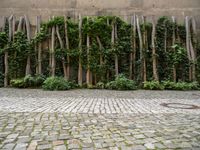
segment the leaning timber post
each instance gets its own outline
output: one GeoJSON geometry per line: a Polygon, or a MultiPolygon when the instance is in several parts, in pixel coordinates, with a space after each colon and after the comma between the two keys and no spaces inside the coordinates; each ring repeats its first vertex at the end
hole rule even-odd
{"type": "Polygon", "coordinates": [[[194,17],[192,17],[192,23],[193,37],[193,44],[194,42],[193,51],[194,54],[193,59],[193,71],[192,69],[193,74],[192,79],[193,77],[193,81],[196,81],[196,66],[197,56],[197,52],[196,47],[197,49],[196,45],[197,47],[197,32],[196,21],[194,17]]]}
{"type": "Polygon", "coordinates": [[[131,42],[130,40],[131,44],[131,49],[132,47],[129,57],[129,79],[132,79],[133,75],[133,15],[131,18],[131,42]]]}
{"type": "MultiPolygon", "coordinates": [[[[90,74],[91,76],[90,67],[90,40],[89,33],[87,33],[87,67],[86,80],[87,85],[90,85],[91,84],[90,79],[91,81],[91,77],[90,74]]],[[[88,16],[87,18],[87,23],[88,21],[88,16]]]]}
{"type": "MultiPolygon", "coordinates": [[[[51,67],[52,71],[51,69],[51,76],[54,77],[55,77],[55,69],[56,65],[55,56],[55,26],[52,27],[51,40],[51,54],[52,58],[51,67]]],[[[54,17],[53,18],[54,20],[54,17]]]]}
{"type": "MultiPolygon", "coordinates": [[[[70,51],[69,44],[68,29],[67,23],[68,19],[66,15],[64,17],[64,24],[65,28],[64,26],[65,30],[65,41],[67,53],[68,52],[70,51]]],[[[70,57],[68,53],[67,55],[67,67],[66,65],[67,72],[66,79],[69,80],[70,76],[70,57]]]]}
{"type": "Polygon", "coordinates": [[[148,41],[147,37],[148,39],[147,35],[146,22],[146,16],[141,17],[143,18],[143,30],[144,28],[143,37],[143,42],[144,46],[143,51],[143,81],[146,82],[147,80],[147,72],[146,69],[147,71],[146,66],[146,51],[148,48],[148,41]]]}
{"type": "MultiPolygon", "coordinates": [[[[119,69],[118,58],[118,54],[115,53],[115,73],[117,77],[119,73],[119,69]]],[[[115,19],[114,30],[114,43],[118,40],[117,29],[117,24],[115,19]]]]}
{"type": "MultiPolygon", "coordinates": [[[[12,27],[12,34],[13,44],[15,39],[16,23],[16,18],[13,14],[12,27]]],[[[17,76],[17,72],[15,69],[13,76],[15,79],[17,76]]],[[[14,59],[16,59],[17,55],[17,51],[15,51],[14,54],[14,59]]]]}
{"type": "Polygon", "coordinates": [[[2,32],[4,32],[6,27],[6,18],[7,17],[3,16],[3,23],[2,28],[2,32]]]}
{"type": "MultiPolygon", "coordinates": [[[[175,27],[176,29],[176,20],[175,16],[172,16],[173,28],[172,42],[173,47],[174,46],[176,41],[176,34],[175,29],[176,31],[175,27]]],[[[176,82],[177,75],[176,74],[176,67],[173,63],[173,81],[176,82]]],[[[175,51],[174,47],[173,50],[174,51],[175,51]]]]}
{"type": "Polygon", "coordinates": [[[135,72],[135,64],[136,50],[136,46],[135,48],[136,44],[136,17],[134,13],[134,16],[131,17],[131,50],[132,48],[129,58],[130,58],[129,67],[129,78],[131,79],[135,79],[135,74],[134,76],[135,72]]]}
{"type": "Polygon", "coordinates": [[[102,54],[103,46],[99,37],[98,35],[96,38],[96,39],[99,46],[100,54],[100,58],[99,56],[100,62],[101,67],[102,66],[104,62],[103,63],[103,58],[102,54]]]}
{"type": "Polygon", "coordinates": [[[140,27],[139,16],[136,16],[137,28],[139,40],[139,44],[140,54],[140,62],[141,60],[140,66],[140,70],[141,74],[140,77],[141,75],[141,80],[143,80],[143,72],[144,74],[143,69],[143,44],[141,31],[140,27]]]}
{"type": "MultiPolygon", "coordinates": [[[[39,75],[38,71],[39,73],[38,62],[38,56],[37,58],[38,50],[38,44],[36,43],[35,42],[34,46],[36,57],[35,55],[36,66],[36,70],[35,70],[37,75],[38,73],[39,75]]],[[[36,16],[36,23],[35,32],[35,36],[37,36],[38,32],[38,16],[36,16]]]]}
{"type": "Polygon", "coordinates": [[[135,64],[136,60],[136,16],[134,13],[133,22],[133,79],[135,80],[136,66],[136,62],[135,64]]]}
{"type": "MultiPolygon", "coordinates": [[[[30,22],[27,16],[25,14],[24,18],[25,16],[25,22],[26,28],[27,38],[29,45],[31,42],[31,35],[30,22]]],[[[31,59],[30,54],[28,54],[26,68],[26,76],[30,74],[31,74],[31,59]]]]}
{"type": "Polygon", "coordinates": [[[21,16],[19,19],[19,23],[17,28],[17,32],[21,32],[22,30],[23,23],[24,19],[25,18],[21,16]]]}
{"type": "Polygon", "coordinates": [[[190,24],[189,23],[190,19],[187,15],[185,18],[185,22],[186,34],[186,46],[189,63],[189,67],[190,65],[189,70],[189,81],[192,81],[192,69],[191,64],[190,64],[192,60],[191,57],[190,42],[191,35],[190,32],[190,24]]]}
{"type": "MultiPolygon", "coordinates": [[[[116,48],[115,47],[115,41],[117,38],[117,32],[116,34],[117,30],[116,22],[115,24],[116,19],[112,21],[112,26],[111,41],[112,49],[116,48]]],[[[115,60],[115,74],[117,77],[118,73],[118,57],[116,53],[114,54],[115,60]]]]}
{"type": "MultiPolygon", "coordinates": [[[[62,48],[62,52],[64,49],[64,44],[61,37],[59,30],[59,26],[57,24],[56,26],[56,32],[60,45],[61,50],[62,48]]],[[[67,69],[65,63],[65,58],[63,55],[62,59],[62,63],[64,75],[64,77],[67,81],[68,80],[67,75],[67,69]]]]}
{"type": "Polygon", "coordinates": [[[156,52],[156,48],[155,44],[156,38],[156,30],[155,19],[153,16],[152,21],[152,52],[153,66],[153,77],[155,81],[159,81],[157,70],[157,65],[156,52]]]}
{"type": "MultiPolygon", "coordinates": [[[[5,51],[4,62],[5,67],[4,78],[4,87],[7,87],[8,85],[8,73],[9,69],[8,58],[8,51],[5,51]]],[[[11,42],[12,40],[12,23],[13,15],[11,15],[8,20],[9,26],[9,30],[8,41],[11,42]]]]}
{"type": "Polygon", "coordinates": [[[83,83],[82,78],[82,61],[81,57],[82,51],[82,18],[80,14],[79,15],[79,62],[78,77],[78,83],[81,87],[82,85],[82,81],[83,83]]]}
{"type": "MultiPolygon", "coordinates": [[[[52,42],[52,38],[50,38],[48,39],[48,43],[49,57],[49,75],[53,74],[52,73],[52,51],[51,46],[52,42]]],[[[48,31],[51,36],[52,32],[52,30],[51,26],[48,30],[48,31]]],[[[49,17],[49,21],[51,21],[52,17],[50,15],[49,17]]]]}
{"type": "MultiPolygon", "coordinates": [[[[106,79],[109,80],[110,72],[108,68],[106,71],[106,79]]],[[[110,21],[108,17],[107,20],[107,26],[110,26],[110,21]]],[[[107,64],[107,61],[106,58],[104,63],[107,64]]]]}
{"type": "MultiPolygon", "coordinates": [[[[38,64],[38,74],[41,75],[42,73],[42,44],[40,41],[38,44],[38,60],[37,58],[38,64]]],[[[37,16],[37,21],[36,19],[37,26],[36,26],[38,34],[39,33],[42,31],[40,30],[41,26],[41,16],[37,16]]]]}

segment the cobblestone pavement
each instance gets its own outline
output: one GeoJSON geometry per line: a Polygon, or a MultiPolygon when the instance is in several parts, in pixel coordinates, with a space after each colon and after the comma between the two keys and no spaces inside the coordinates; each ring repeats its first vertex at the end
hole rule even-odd
{"type": "MultiPolygon", "coordinates": [[[[89,90],[76,90],[61,92],[50,92],[32,89],[27,90],[11,89],[0,89],[0,149],[7,150],[36,150],[49,149],[56,150],[79,149],[87,150],[98,149],[122,150],[169,149],[193,149],[200,150],[200,109],[190,109],[170,108],[164,107],[159,104],[166,103],[180,103],[200,106],[200,92],[196,91],[191,92],[165,91],[123,91],[89,90]]],[[[183,104],[181,107],[185,107],[183,104]]]]}

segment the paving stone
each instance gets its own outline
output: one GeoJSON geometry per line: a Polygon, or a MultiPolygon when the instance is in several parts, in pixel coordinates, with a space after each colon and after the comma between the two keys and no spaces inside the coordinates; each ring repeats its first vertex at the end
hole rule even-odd
{"type": "Polygon", "coordinates": [[[155,149],[155,145],[151,143],[146,143],[144,146],[148,149],[155,149]]]}
{"type": "Polygon", "coordinates": [[[56,146],[52,149],[55,150],[66,150],[66,146],[64,145],[59,145],[57,146],[56,146]]]}
{"type": "Polygon", "coordinates": [[[38,150],[42,150],[51,149],[52,145],[51,147],[51,144],[46,144],[44,145],[38,145],[37,148],[38,150]]]}
{"type": "Polygon", "coordinates": [[[19,143],[15,146],[14,150],[26,150],[28,145],[27,143],[19,143]]]}
{"type": "Polygon", "coordinates": [[[4,149],[10,150],[14,148],[15,144],[13,143],[8,143],[10,144],[6,144],[3,146],[3,150],[4,149]]]}
{"type": "Polygon", "coordinates": [[[2,88],[0,92],[0,149],[8,150],[15,149],[26,150],[47,149],[81,149],[85,150],[96,149],[110,149],[114,150],[121,149],[141,150],[150,149],[181,149],[185,150],[192,149],[200,149],[200,109],[192,110],[163,108],[160,103],[180,103],[200,105],[199,91],[184,92],[152,91],[124,91],[78,90],[63,92],[50,92],[39,90],[30,90],[6,89],[2,88]]]}

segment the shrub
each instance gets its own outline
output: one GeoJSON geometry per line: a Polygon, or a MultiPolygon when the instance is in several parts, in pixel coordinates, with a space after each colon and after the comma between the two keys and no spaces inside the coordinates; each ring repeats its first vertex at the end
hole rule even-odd
{"type": "Polygon", "coordinates": [[[196,82],[189,83],[183,82],[179,82],[175,84],[174,90],[197,90],[198,88],[198,83],[196,82]]]}
{"type": "Polygon", "coordinates": [[[165,89],[170,90],[198,90],[199,88],[199,84],[196,82],[189,83],[185,82],[177,82],[177,83],[169,81],[163,81],[162,83],[165,88],[165,89]]]}
{"type": "Polygon", "coordinates": [[[170,90],[174,90],[174,89],[176,85],[176,83],[171,81],[166,80],[168,81],[162,81],[162,83],[165,89],[170,90]]]}
{"type": "Polygon", "coordinates": [[[30,75],[25,76],[24,78],[16,79],[11,80],[11,85],[12,87],[21,88],[34,87],[38,87],[42,86],[43,83],[45,79],[43,76],[39,75],[38,75],[34,77],[30,75]]]}
{"type": "Polygon", "coordinates": [[[34,87],[35,85],[35,81],[34,77],[30,76],[32,75],[29,75],[25,76],[23,80],[24,80],[24,86],[27,87],[34,87]]]}
{"type": "Polygon", "coordinates": [[[46,79],[43,84],[42,88],[46,90],[68,90],[72,87],[70,87],[70,83],[68,81],[61,77],[50,77],[46,79]]]}
{"type": "Polygon", "coordinates": [[[99,82],[96,84],[96,88],[99,89],[104,89],[105,88],[105,84],[103,82],[99,82]]]}
{"type": "Polygon", "coordinates": [[[147,81],[149,82],[144,82],[144,87],[143,85],[144,89],[151,90],[163,90],[164,88],[165,87],[161,84],[160,83],[159,81],[147,81]]]}
{"type": "Polygon", "coordinates": [[[3,87],[4,85],[4,77],[2,73],[0,73],[0,87],[3,87]]]}
{"type": "Polygon", "coordinates": [[[13,87],[20,88],[25,88],[24,79],[24,78],[20,79],[14,79],[10,81],[10,85],[13,87]]]}
{"type": "Polygon", "coordinates": [[[106,84],[106,88],[110,89],[119,90],[134,90],[136,89],[136,85],[134,81],[132,80],[127,79],[123,74],[121,74],[117,76],[114,81],[109,82],[106,84]]]}
{"type": "Polygon", "coordinates": [[[36,87],[41,87],[44,81],[45,81],[45,77],[42,75],[39,75],[35,76],[35,83],[34,83],[36,87]]]}

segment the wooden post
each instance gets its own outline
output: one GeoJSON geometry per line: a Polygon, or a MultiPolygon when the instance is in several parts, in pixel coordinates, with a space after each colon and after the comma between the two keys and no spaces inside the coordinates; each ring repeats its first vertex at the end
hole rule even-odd
{"type": "MultiPolygon", "coordinates": [[[[42,73],[42,44],[40,41],[38,44],[38,74],[41,75],[42,73]]],[[[36,20],[37,24],[36,28],[37,26],[37,32],[40,33],[41,31],[40,32],[41,24],[41,16],[37,16],[37,22],[36,20]]]]}
{"type": "MultiPolygon", "coordinates": [[[[173,29],[172,42],[173,47],[174,46],[176,41],[176,31],[175,33],[176,28],[175,30],[176,24],[176,18],[173,16],[172,15],[173,29]]],[[[176,82],[177,75],[176,74],[176,67],[177,66],[173,65],[173,81],[176,82]]],[[[175,49],[172,50],[175,51],[175,49]]]]}
{"type": "Polygon", "coordinates": [[[153,16],[152,21],[152,52],[153,66],[153,77],[155,81],[158,81],[159,80],[157,70],[157,66],[156,51],[155,43],[156,35],[155,37],[156,33],[156,30],[155,19],[153,16]]]}
{"type": "MultiPolygon", "coordinates": [[[[119,69],[118,58],[118,54],[115,53],[115,74],[117,77],[119,73],[119,69]]],[[[118,38],[117,31],[117,23],[115,23],[114,26],[114,35],[115,33],[114,44],[116,42],[118,38]]]]}
{"type": "MultiPolygon", "coordinates": [[[[64,16],[64,20],[65,30],[65,36],[66,48],[69,53],[70,50],[69,44],[68,29],[67,23],[68,19],[67,16],[64,16]]],[[[71,56],[67,55],[67,65],[66,69],[67,73],[66,75],[66,79],[69,80],[70,76],[70,57],[71,56]]]]}
{"type": "MultiPolygon", "coordinates": [[[[64,44],[61,37],[59,30],[59,26],[57,24],[56,29],[57,36],[60,44],[60,46],[63,51],[64,47],[64,44]]],[[[65,59],[63,55],[62,59],[62,63],[64,75],[64,77],[67,81],[68,80],[67,73],[67,69],[65,65],[65,59]]]]}
{"type": "Polygon", "coordinates": [[[140,26],[139,18],[140,17],[136,16],[137,28],[139,40],[139,44],[140,54],[140,62],[141,60],[140,66],[141,80],[143,80],[143,71],[144,73],[143,68],[143,43],[141,31],[140,26]]]}
{"type": "Polygon", "coordinates": [[[55,26],[52,27],[51,43],[51,54],[52,58],[51,67],[52,71],[51,69],[51,76],[54,77],[55,77],[55,69],[56,65],[55,56],[55,26]]]}
{"type": "MultiPolygon", "coordinates": [[[[8,73],[9,69],[8,58],[8,53],[6,50],[4,57],[5,72],[4,73],[4,87],[7,87],[8,85],[8,73]]],[[[8,41],[11,42],[12,40],[12,23],[13,15],[11,15],[8,20],[9,26],[9,30],[8,41]]]]}
{"type": "MultiPolygon", "coordinates": [[[[31,41],[31,34],[30,23],[28,18],[25,14],[24,18],[25,16],[25,21],[27,36],[27,38],[29,45],[31,41]]],[[[28,53],[26,68],[26,76],[30,74],[31,74],[31,58],[29,54],[28,53]]]]}
{"type": "MultiPolygon", "coordinates": [[[[90,85],[90,38],[88,32],[87,35],[87,67],[86,80],[87,85],[90,85]]],[[[88,17],[87,20],[88,22],[88,17]]]]}
{"type": "MultiPolygon", "coordinates": [[[[190,63],[191,63],[192,59],[191,52],[190,48],[191,48],[190,42],[191,38],[190,40],[191,36],[190,29],[190,22],[189,24],[190,19],[187,15],[185,18],[185,22],[186,34],[186,46],[187,52],[189,63],[190,63]]],[[[192,81],[192,69],[191,64],[190,64],[189,69],[189,81],[192,81]]]]}
{"type": "Polygon", "coordinates": [[[193,35],[193,39],[194,47],[192,44],[192,40],[191,42],[191,46],[193,53],[193,60],[192,69],[193,67],[192,71],[192,75],[193,81],[196,81],[196,65],[197,57],[196,59],[197,55],[196,57],[197,53],[196,49],[197,43],[197,33],[196,22],[194,17],[192,17],[192,25],[193,35]]]}
{"type": "Polygon", "coordinates": [[[79,15],[79,62],[78,77],[78,83],[81,87],[82,85],[82,61],[81,57],[82,53],[82,18],[80,14],[79,15]]]}

